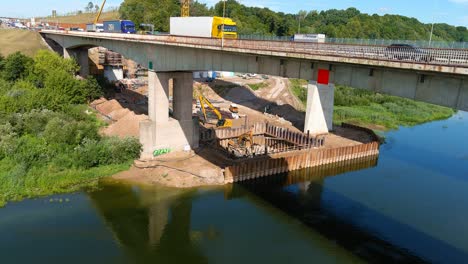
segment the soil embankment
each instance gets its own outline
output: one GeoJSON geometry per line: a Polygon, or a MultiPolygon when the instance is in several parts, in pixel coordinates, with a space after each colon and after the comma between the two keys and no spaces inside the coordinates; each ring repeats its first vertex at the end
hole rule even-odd
{"type": "Polygon", "coordinates": [[[26,55],[31,57],[35,55],[39,49],[48,49],[44,43],[41,37],[38,32],[28,30],[14,29],[0,29],[0,51],[1,55],[6,56],[12,53],[17,52],[21,52],[26,55]]]}

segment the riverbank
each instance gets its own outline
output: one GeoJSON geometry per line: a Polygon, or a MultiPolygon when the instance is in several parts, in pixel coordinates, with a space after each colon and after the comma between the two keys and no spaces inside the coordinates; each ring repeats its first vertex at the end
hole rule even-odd
{"type": "Polygon", "coordinates": [[[100,179],[113,175],[119,172],[129,170],[131,162],[120,164],[103,166],[86,170],[78,169],[70,169],[64,170],[51,166],[33,168],[24,175],[17,175],[21,169],[11,160],[5,159],[0,161],[0,207],[3,207],[7,202],[55,194],[72,192],[80,190],[84,188],[89,188],[96,187],[100,179]]]}
{"type": "MultiPolygon", "coordinates": [[[[421,124],[432,121],[446,119],[452,116],[456,113],[453,109],[440,106],[399,97],[381,94],[372,92],[362,89],[353,88],[345,86],[336,85],[335,90],[334,114],[333,118],[335,124],[340,124],[344,122],[366,127],[372,129],[382,131],[397,129],[401,126],[412,126],[421,124]]],[[[307,84],[307,80],[291,79],[291,90],[298,99],[305,105],[307,98],[306,89],[303,87],[307,84]]]]}

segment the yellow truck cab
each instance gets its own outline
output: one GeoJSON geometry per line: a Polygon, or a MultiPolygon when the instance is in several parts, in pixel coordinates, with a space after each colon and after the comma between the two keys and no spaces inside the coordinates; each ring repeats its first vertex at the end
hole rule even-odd
{"type": "Polygon", "coordinates": [[[223,23],[224,25],[224,38],[229,39],[237,39],[237,26],[235,22],[232,19],[228,18],[216,17],[216,15],[213,19],[212,37],[215,38],[222,38],[223,36],[223,23]]]}

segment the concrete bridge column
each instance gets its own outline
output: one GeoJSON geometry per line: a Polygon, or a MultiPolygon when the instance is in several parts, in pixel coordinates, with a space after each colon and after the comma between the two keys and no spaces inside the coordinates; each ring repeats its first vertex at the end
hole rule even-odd
{"type": "Polygon", "coordinates": [[[89,58],[88,49],[68,49],[64,48],[63,50],[64,58],[74,58],[80,67],[79,74],[82,78],[87,78],[89,74],[89,58]]]}
{"type": "Polygon", "coordinates": [[[190,72],[163,72],[148,71],[149,84],[148,101],[148,111],[149,119],[145,120],[140,123],[140,141],[143,146],[142,158],[151,158],[154,151],[158,149],[182,150],[188,146],[192,148],[198,148],[198,136],[196,127],[198,124],[192,121],[193,74],[190,72]],[[173,83],[173,118],[169,117],[169,85],[171,79],[173,83]]]}
{"type": "Polygon", "coordinates": [[[312,135],[321,134],[327,133],[333,129],[333,121],[334,99],[334,84],[319,84],[315,81],[309,81],[308,88],[306,113],[304,131],[305,132],[309,131],[312,135]]]}

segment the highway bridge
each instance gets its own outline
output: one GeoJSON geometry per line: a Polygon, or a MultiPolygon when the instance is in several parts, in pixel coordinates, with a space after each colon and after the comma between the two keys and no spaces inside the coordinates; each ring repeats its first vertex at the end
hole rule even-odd
{"type": "Polygon", "coordinates": [[[185,143],[197,148],[197,139],[191,135],[196,134],[191,115],[191,108],[193,79],[192,72],[212,70],[263,74],[310,80],[305,125],[304,130],[316,134],[328,132],[332,128],[334,84],[340,84],[436,104],[462,110],[468,111],[468,49],[390,49],[384,46],[379,46],[273,41],[201,38],[165,35],[144,35],[43,30],[41,34],[47,43],[65,56],[72,56],[76,58],[81,67],[80,75],[86,76],[89,72],[88,59],[88,48],[101,46],[119,53],[149,69],[149,121],[140,124],[142,142],[146,151],[164,144],[179,148],[185,143]],[[167,116],[169,79],[174,79],[174,116],[177,122],[173,121],[167,116]]]}

